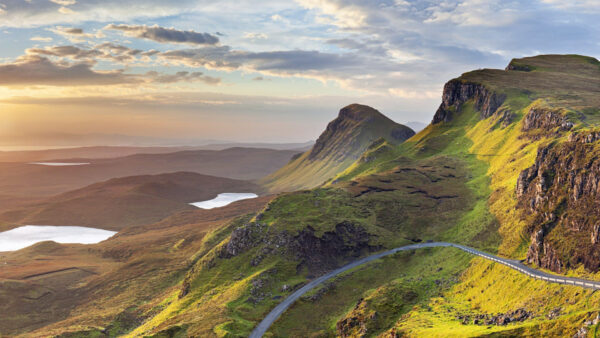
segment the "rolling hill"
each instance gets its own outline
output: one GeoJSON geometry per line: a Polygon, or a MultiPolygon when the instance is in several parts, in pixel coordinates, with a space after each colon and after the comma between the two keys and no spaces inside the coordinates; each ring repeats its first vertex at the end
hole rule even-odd
{"type": "Polygon", "coordinates": [[[145,175],[151,175],[183,171],[234,179],[249,180],[259,179],[273,172],[287,163],[299,151],[291,150],[280,150],[249,148],[231,148],[223,150],[196,150],[157,154],[137,154],[123,157],[111,158],[97,158],[55,159],[56,162],[68,162],[91,163],[87,165],[56,167],[51,167],[26,163],[0,163],[0,191],[5,192],[14,198],[24,198],[37,199],[77,189],[98,182],[118,177],[145,175]]]}
{"type": "Polygon", "coordinates": [[[249,182],[187,172],[178,172],[169,174],[134,176],[112,179],[51,197],[27,207],[0,213],[0,220],[14,227],[18,224],[64,225],[87,226],[118,231],[131,226],[154,223],[176,212],[196,209],[188,203],[212,199],[222,192],[252,192],[259,193],[263,190],[258,186],[249,182]]]}
{"type": "Polygon", "coordinates": [[[311,188],[321,185],[327,180],[344,170],[357,160],[365,150],[377,140],[383,139],[392,144],[399,144],[414,135],[414,131],[407,127],[394,122],[373,108],[357,104],[353,104],[341,109],[337,118],[330,123],[311,149],[296,157],[282,168],[259,182],[273,191],[290,191],[311,188]]]}

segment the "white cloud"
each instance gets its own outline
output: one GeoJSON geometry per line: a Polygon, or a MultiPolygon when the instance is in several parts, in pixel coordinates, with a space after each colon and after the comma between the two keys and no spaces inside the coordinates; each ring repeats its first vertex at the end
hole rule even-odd
{"type": "Polygon", "coordinates": [[[268,38],[268,35],[263,33],[249,32],[245,32],[244,34],[244,38],[249,39],[255,40],[266,39],[268,38]]]}
{"type": "Polygon", "coordinates": [[[454,4],[446,2],[440,3],[427,8],[433,14],[424,22],[429,23],[449,22],[457,25],[466,26],[491,26],[499,27],[508,25],[514,23],[517,19],[519,15],[519,11],[514,8],[515,3],[513,1],[485,0],[465,0],[454,4]]]}
{"type": "Polygon", "coordinates": [[[333,24],[340,27],[347,28],[358,28],[364,26],[366,23],[367,15],[361,6],[357,6],[340,0],[296,0],[299,4],[308,9],[314,9],[319,11],[323,14],[319,18],[322,23],[329,24],[333,24]]]}
{"type": "Polygon", "coordinates": [[[79,43],[87,41],[91,39],[98,39],[106,37],[102,31],[103,30],[99,30],[94,33],[86,33],[82,28],[72,27],[57,26],[53,28],[48,28],[47,30],[63,37],[74,43],[79,43]]]}
{"type": "Polygon", "coordinates": [[[62,14],[69,15],[75,14],[75,11],[67,7],[63,7],[65,6],[58,8],[58,12],[62,14]]]}
{"type": "Polygon", "coordinates": [[[52,2],[62,6],[68,6],[76,4],[78,2],[75,0],[49,0],[52,2]]]}
{"type": "Polygon", "coordinates": [[[47,37],[35,36],[29,39],[32,41],[45,42],[49,42],[53,40],[51,37],[47,37]]]}

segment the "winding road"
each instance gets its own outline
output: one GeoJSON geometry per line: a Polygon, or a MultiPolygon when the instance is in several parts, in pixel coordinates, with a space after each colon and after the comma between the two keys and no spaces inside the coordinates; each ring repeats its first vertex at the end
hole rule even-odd
{"type": "Polygon", "coordinates": [[[463,245],[444,242],[432,242],[430,243],[420,243],[396,248],[360,259],[339,268],[311,281],[290,295],[273,309],[259,324],[248,337],[253,338],[260,338],[281,315],[284,312],[300,297],[315,287],[332,278],[346,271],[361,265],[398,252],[403,251],[435,247],[453,247],[464,251],[504,265],[520,272],[530,277],[546,281],[552,283],[564,284],[600,290],[600,282],[576,278],[559,276],[551,274],[528,267],[517,260],[511,260],[486,253],[463,245]]]}

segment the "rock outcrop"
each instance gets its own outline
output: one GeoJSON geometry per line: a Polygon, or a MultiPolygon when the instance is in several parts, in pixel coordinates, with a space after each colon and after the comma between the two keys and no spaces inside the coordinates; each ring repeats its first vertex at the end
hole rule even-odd
{"type": "Polygon", "coordinates": [[[573,128],[574,124],[568,120],[568,117],[560,111],[541,107],[534,107],[529,110],[524,119],[522,130],[526,132],[537,129],[547,132],[551,132],[556,129],[558,131],[567,131],[573,128]]]}
{"type": "Polygon", "coordinates": [[[336,267],[346,259],[358,257],[362,254],[378,250],[381,247],[369,245],[370,236],[362,227],[346,221],[337,224],[333,230],[324,232],[320,237],[311,226],[307,226],[297,234],[292,234],[286,231],[276,232],[264,223],[252,222],[246,224],[233,230],[229,240],[221,249],[218,256],[225,259],[234,257],[255,248],[259,248],[249,263],[253,266],[259,265],[266,256],[276,254],[289,255],[293,260],[298,262],[298,269],[306,268],[310,271],[322,273],[336,267]]]}
{"type": "Polygon", "coordinates": [[[517,60],[513,59],[505,69],[507,71],[518,71],[529,72],[533,70],[533,69],[531,66],[524,64],[519,63],[517,60]]]}
{"type": "Polygon", "coordinates": [[[522,308],[509,312],[505,313],[500,313],[495,315],[491,314],[463,315],[462,314],[457,316],[456,319],[460,321],[464,325],[472,324],[477,325],[487,325],[485,326],[494,325],[502,326],[515,322],[522,322],[528,319],[533,318],[533,313],[522,308]]]}
{"type": "Polygon", "coordinates": [[[457,111],[461,105],[473,98],[475,109],[480,112],[481,119],[485,119],[493,115],[504,102],[506,95],[493,92],[481,84],[463,81],[459,79],[453,79],[445,84],[442,99],[442,103],[436,112],[432,121],[433,124],[451,121],[453,117],[453,112],[457,111]]]}
{"type": "Polygon", "coordinates": [[[517,181],[516,190],[519,206],[532,216],[526,217],[529,224],[528,230],[531,236],[531,243],[527,255],[527,261],[556,272],[563,272],[567,268],[573,268],[582,263],[587,270],[595,272],[600,268],[600,218],[597,211],[600,207],[600,146],[597,142],[600,138],[600,130],[571,134],[568,141],[539,148],[534,165],[521,172],[517,181]]]}

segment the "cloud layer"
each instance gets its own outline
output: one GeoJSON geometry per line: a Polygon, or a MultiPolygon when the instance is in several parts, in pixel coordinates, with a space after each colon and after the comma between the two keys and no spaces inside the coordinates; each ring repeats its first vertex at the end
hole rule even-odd
{"type": "Polygon", "coordinates": [[[216,36],[208,33],[200,33],[192,31],[183,31],[172,28],[166,28],[156,25],[152,26],[140,25],[118,25],[112,24],[105,27],[105,29],[122,31],[129,36],[137,38],[147,39],[162,43],[177,43],[197,45],[213,45],[218,43],[220,39],[216,36]]]}
{"type": "MultiPolygon", "coordinates": [[[[0,59],[0,97],[34,96],[48,99],[48,110],[59,103],[52,96],[65,92],[78,98],[105,96],[89,102],[99,106],[101,102],[119,102],[122,95],[139,95],[153,103],[156,97],[167,97],[174,92],[216,91],[229,97],[225,100],[194,100],[194,93],[176,99],[186,101],[172,112],[165,108],[166,120],[188,119],[191,111],[207,109],[203,102],[228,102],[204,117],[223,123],[251,114],[261,121],[285,125],[294,118],[287,112],[303,112],[301,104],[335,97],[335,105],[353,102],[370,103],[401,122],[413,120],[428,122],[439,102],[444,82],[466,71],[479,68],[503,68],[512,58],[544,53],[572,53],[600,56],[598,17],[600,6],[590,0],[561,1],[555,0],[301,0],[289,1],[265,0],[258,3],[248,0],[183,0],[175,2],[164,0],[35,0],[0,0],[0,44],[4,47],[0,59]],[[261,98],[252,102],[252,112],[241,104],[229,103],[237,96],[261,98]],[[303,97],[305,101],[291,100],[275,105],[269,103],[289,97],[303,97]]],[[[326,109],[334,115],[338,107],[316,104],[304,124],[321,126],[332,116],[318,115],[315,109],[326,109]]],[[[142,106],[143,99],[127,106],[132,111],[138,106],[150,111],[153,106],[142,106]]]]}

